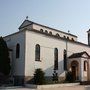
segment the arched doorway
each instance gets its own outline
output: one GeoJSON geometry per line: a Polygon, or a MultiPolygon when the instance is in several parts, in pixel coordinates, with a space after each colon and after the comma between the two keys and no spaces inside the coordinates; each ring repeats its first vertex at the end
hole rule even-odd
{"type": "Polygon", "coordinates": [[[76,61],[72,61],[71,63],[71,67],[73,80],[78,80],[78,78],[79,74],[78,76],[79,70],[78,72],[79,68],[79,63],[76,61]]]}

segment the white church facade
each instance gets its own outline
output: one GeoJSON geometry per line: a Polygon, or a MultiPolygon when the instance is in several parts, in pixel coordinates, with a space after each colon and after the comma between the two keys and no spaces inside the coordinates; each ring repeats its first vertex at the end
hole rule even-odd
{"type": "Polygon", "coordinates": [[[42,25],[28,20],[25,20],[21,25],[18,32],[12,34],[5,37],[4,38],[5,41],[7,42],[8,48],[12,49],[11,53],[10,51],[11,63],[11,74],[12,76],[16,82],[22,82],[22,81],[26,82],[33,78],[34,73],[37,68],[41,68],[45,73],[45,75],[48,79],[52,78],[54,71],[56,71],[59,77],[59,80],[61,80],[65,79],[65,71],[67,70],[72,72],[73,77],[75,80],[84,81],[89,81],[90,79],[90,30],[88,30],[88,45],[77,41],[77,36],[72,34],[68,33],[58,30],[42,25]]]}

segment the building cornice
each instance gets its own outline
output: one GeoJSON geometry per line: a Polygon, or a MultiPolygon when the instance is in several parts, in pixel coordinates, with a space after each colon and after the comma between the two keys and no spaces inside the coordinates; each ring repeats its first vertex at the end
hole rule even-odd
{"type": "Polygon", "coordinates": [[[59,37],[55,35],[51,35],[48,33],[42,32],[35,30],[28,30],[26,31],[30,31],[38,33],[43,34],[50,37],[62,40],[73,43],[86,46],[90,48],[90,46],[88,46],[88,45],[81,42],[75,41],[70,40],[62,37],[59,37]]]}
{"type": "Polygon", "coordinates": [[[90,46],[81,42],[75,41],[70,40],[65,38],[56,36],[57,35],[52,35],[48,33],[37,31],[39,30],[33,30],[26,29],[19,31],[12,34],[8,35],[2,38],[10,37],[9,36],[15,35],[19,33],[29,31],[29,32],[33,32],[45,35],[49,37],[61,40],[64,40],[65,42],[69,42],[77,44],[86,46],[86,47],[90,48],[90,46]]]}

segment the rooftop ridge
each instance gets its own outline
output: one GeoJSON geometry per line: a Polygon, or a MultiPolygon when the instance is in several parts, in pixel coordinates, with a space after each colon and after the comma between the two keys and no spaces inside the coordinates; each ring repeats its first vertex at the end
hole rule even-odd
{"type": "MultiPolygon", "coordinates": [[[[73,36],[77,38],[77,36],[73,34],[62,31],[58,29],[53,28],[48,26],[37,23],[29,20],[26,20],[23,22],[27,21],[31,23],[31,24],[35,24],[43,27],[51,29],[62,33],[73,36]]],[[[23,28],[25,27],[19,27],[19,29],[23,28]]],[[[28,25],[29,25],[29,24],[28,23],[28,25]]]]}

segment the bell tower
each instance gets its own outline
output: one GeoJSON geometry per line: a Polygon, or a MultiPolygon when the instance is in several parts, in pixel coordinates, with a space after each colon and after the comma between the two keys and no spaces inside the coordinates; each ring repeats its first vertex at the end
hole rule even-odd
{"type": "Polygon", "coordinates": [[[88,35],[88,44],[90,47],[90,29],[87,31],[88,35]]]}

